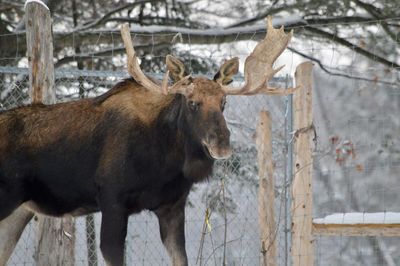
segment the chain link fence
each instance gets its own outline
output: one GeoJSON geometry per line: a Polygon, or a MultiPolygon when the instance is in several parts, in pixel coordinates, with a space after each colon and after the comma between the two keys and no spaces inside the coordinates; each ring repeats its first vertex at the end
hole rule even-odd
{"type": "MultiPolygon", "coordinates": [[[[314,77],[314,119],[317,135],[317,145],[314,151],[314,218],[340,212],[398,212],[399,190],[398,172],[400,159],[399,140],[396,135],[400,130],[400,92],[396,86],[329,76],[318,71],[314,77]],[[329,91],[325,88],[336,88],[329,91]]],[[[288,188],[292,174],[288,171],[290,164],[290,144],[293,132],[290,128],[290,98],[261,96],[229,96],[225,114],[232,136],[232,144],[236,152],[229,160],[218,162],[213,175],[207,182],[194,186],[187,205],[186,228],[187,249],[190,265],[221,265],[225,253],[228,265],[261,265],[257,193],[258,183],[256,151],[254,137],[258,114],[263,109],[270,110],[273,123],[273,148],[275,168],[276,218],[278,226],[276,236],[278,243],[278,265],[290,265],[290,194],[288,188]],[[209,223],[205,225],[206,209],[209,209],[209,223]]],[[[400,263],[400,250],[398,238],[337,236],[333,237],[315,237],[315,265],[396,265],[400,263]]],[[[130,217],[126,247],[126,265],[170,265],[169,259],[160,240],[157,219],[149,211],[130,217]]],[[[56,72],[56,85],[58,101],[66,101],[95,96],[109,89],[120,80],[128,76],[123,72],[63,70],[56,72]]],[[[99,246],[100,213],[93,216],[76,218],[75,246],[75,265],[104,265],[99,246]]],[[[27,89],[28,85],[27,69],[0,67],[0,102],[2,110],[28,103],[27,89]]],[[[37,245],[36,222],[32,221],[27,227],[8,265],[35,265],[34,255],[37,245]]],[[[274,84],[283,87],[292,85],[289,78],[277,78],[274,84]]],[[[235,82],[243,82],[240,77],[235,82]]]]}
{"type": "MultiPolygon", "coordinates": [[[[276,218],[278,227],[275,237],[278,242],[278,261],[280,265],[285,264],[288,258],[289,223],[287,214],[290,207],[288,191],[288,142],[287,117],[289,104],[287,97],[253,96],[229,96],[225,116],[232,134],[231,138],[235,153],[229,160],[218,162],[213,175],[208,181],[194,186],[189,198],[186,211],[186,247],[190,265],[222,265],[224,255],[228,265],[259,265],[261,261],[257,192],[258,182],[256,149],[254,138],[258,114],[262,110],[267,110],[271,113],[273,128],[273,149],[275,166],[276,218]]],[[[151,212],[144,212],[130,217],[126,242],[126,265],[171,265],[160,239],[157,219],[151,212]]],[[[128,74],[122,72],[86,71],[74,70],[59,70],[55,76],[58,101],[69,101],[98,95],[106,91],[128,74]]],[[[104,265],[99,246],[99,234],[101,214],[75,218],[75,265],[104,265]]],[[[27,69],[0,67],[0,99],[1,109],[7,109],[28,103],[28,82],[27,69]]],[[[36,222],[32,221],[25,230],[8,265],[35,265],[34,256],[37,245],[36,222]]],[[[274,85],[283,87],[292,85],[288,77],[274,79],[274,85]]],[[[243,82],[240,77],[234,82],[243,82]]]]}

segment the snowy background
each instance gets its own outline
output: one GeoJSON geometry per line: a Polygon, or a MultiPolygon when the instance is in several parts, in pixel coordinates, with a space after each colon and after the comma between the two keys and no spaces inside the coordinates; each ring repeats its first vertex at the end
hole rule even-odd
{"type": "MultiPolygon", "coordinates": [[[[266,10],[275,15],[274,24],[284,24],[294,29],[294,37],[289,47],[278,60],[276,65],[287,65],[279,74],[278,84],[284,88],[300,62],[311,59],[315,62],[313,103],[317,142],[314,152],[314,218],[320,218],[334,213],[399,212],[400,129],[399,46],[398,38],[400,14],[396,14],[400,8],[398,1],[241,1],[232,1],[228,7],[225,1],[192,1],[185,13],[171,10],[168,17],[178,25],[166,25],[166,10],[162,4],[145,3],[143,9],[144,18],[141,23],[131,22],[135,44],[139,45],[142,65],[146,72],[156,76],[163,73],[165,55],[169,52],[181,57],[194,73],[212,76],[224,59],[239,55],[242,74],[244,59],[263,35],[264,21],[260,19],[249,22],[252,18],[262,17],[266,10]],[[368,8],[368,4],[376,8],[378,15],[368,8]],[[360,49],[368,51],[371,55],[361,55],[360,49]]],[[[253,137],[259,110],[266,109],[272,113],[274,138],[274,162],[276,166],[276,220],[279,225],[277,236],[279,265],[284,265],[287,254],[285,243],[285,204],[285,164],[287,160],[286,146],[292,138],[285,136],[285,122],[288,97],[229,97],[226,113],[236,153],[229,161],[221,163],[208,183],[197,186],[191,194],[186,226],[187,250],[191,265],[195,264],[199,252],[206,207],[211,208],[211,233],[207,227],[201,265],[221,265],[225,225],[227,226],[227,251],[228,265],[260,265],[257,201],[257,176],[256,153],[253,137]],[[222,204],[221,179],[226,191],[225,205],[222,204]],[[226,211],[228,218],[226,224],[223,217],[226,211]]],[[[91,28],[98,18],[126,2],[115,1],[115,7],[101,1],[96,6],[98,15],[92,17],[89,1],[82,1],[80,20],[75,24],[69,14],[71,7],[69,1],[54,8],[55,63],[57,68],[56,81],[58,100],[62,101],[98,95],[127,75],[124,71],[125,59],[118,31],[122,18],[136,19],[140,13],[137,7],[114,14],[109,21],[91,28]]],[[[24,12],[3,11],[10,3],[0,3],[0,30],[5,21],[7,31],[0,31],[0,108],[7,109],[27,102],[27,62],[21,21],[24,12]]],[[[315,244],[315,265],[400,265],[400,242],[398,238],[367,237],[340,237],[317,237],[315,244]]],[[[145,213],[130,218],[126,252],[127,265],[168,265],[169,261],[159,239],[157,222],[152,214],[145,213]]],[[[36,248],[35,221],[29,225],[8,265],[35,265],[33,257],[36,248]]],[[[85,218],[77,218],[76,223],[76,265],[87,265],[85,218]]],[[[100,216],[96,214],[96,240],[98,245],[98,227],[100,216]]],[[[165,1],[183,6],[189,1],[165,1]]],[[[97,252],[99,263],[102,266],[101,253],[97,252]]],[[[14,6],[23,5],[23,1],[15,1],[14,6]]],[[[239,74],[236,82],[243,82],[239,74]]]]}

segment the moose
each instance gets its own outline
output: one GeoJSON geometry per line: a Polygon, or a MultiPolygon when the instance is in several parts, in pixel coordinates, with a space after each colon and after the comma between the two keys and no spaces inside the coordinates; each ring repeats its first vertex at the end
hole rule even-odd
{"type": "Polygon", "coordinates": [[[186,201],[192,185],[211,177],[214,161],[231,156],[230,135],[223,113],[227,95],[286,94],[293,92],[296,88],[287,90],[268,87],[268,80],[283,67],[273,69],[273,63],[286,47],[292,35],[282,29],[274,29],[269,17],[266,37],[258,44],[245,62],[245,85],[240,87],[229,86],[238,70],[239,60],[234,58],[225,62],[212,80],[202,77],[191,77],[180,60],[170,55],[166,57],[167,73],[160,83],[147,77],[140,68],[133,46],[128,25],[122,26],[121,33],[127,52],[129,78],[118,83],[109,91],[98,97],[51,105],[34,104],[5,111],[0,114],[0,220],[4,219],[22,204],[39,213],[52,216],[61,216],[65,214],[82,215],[98,211],[102,212],[100,249],[108,265],[123,266],[125,240],[129,215],[145,210],[153,211],[158,218],[161,239],[174,265],[187,265],[184,230],[186,201]]]}

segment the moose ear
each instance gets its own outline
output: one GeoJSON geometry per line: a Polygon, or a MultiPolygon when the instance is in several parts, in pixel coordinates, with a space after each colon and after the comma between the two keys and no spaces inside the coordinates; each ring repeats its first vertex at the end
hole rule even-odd
{"type": "Polygon", "coordinates": [[[214,77],[214,81],[215,81],[221,85],[226,85],[230,84],[233,80],[233,76],[238,72],[239,65],[239,61],[238,57],[236,57],[226,61],[220,68],[219,70],[214,77]]]}
{"type": "Polygon", "coordinates": [[[178,59],[170,55],[167,55],[166,59],[167,69],[169,70],[169,74],[171,78],[174,82],[176,82],[182,79],[188,75],[188,74],[183,63],[178,59]]]}

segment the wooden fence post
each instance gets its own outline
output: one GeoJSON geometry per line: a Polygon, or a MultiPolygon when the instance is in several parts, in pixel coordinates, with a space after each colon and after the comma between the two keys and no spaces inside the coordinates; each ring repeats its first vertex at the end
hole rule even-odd
{"type": "Polygon", "coordinates": [[[32,103],[38,103],[51,104],[55,103],[54,76],[53,54],[52,25],[49,8],[40,1],[31,2],[27,1],[25,8],[25,15],[27,47],[28,54],[29,68],[30,94],[32,103]]]}
{"type": "Polygon", "coordinates": [[[314,262],[314,251],[312,225],[313,206],[312,203],[313,196],[312,191],[312,171],[313,167],[312,146],[312,142],[314,137],[313,124],[312,95],[312,72],[313,64],[310,62],[305,62],[297,66],[295,76],[296,86],[303,86],[294,93],[294,120],[295,138],[294,153],[295,157],[294,164],[294,175],[292,187],[292,246],[291,250],[292,262],[293,266],[312,266],[314,262]]]}
{"type": "MultiPolygon", "coordinates": [[[[27,1],[25,8],[25,16],[27,40],[27,45],[29,66],[30,92],[32,103],[38,103],[51,104],[55,103],[54,73],[53,56],[52,27],[50,12],[46,5],[39,1],[27,1]]],[[[37,265],[64,265],[62,266],[74,265],[74,222],[73,218],[48,218],[39,216],[39,242],[36,255],[36,261],[37,265]]]]}
{"type": "Polygon", "coordinates": [[[263,256],[263,266],[273,266],[277,265],[276,225],[275,220],[274,202],[275,198],[274,187],[274,168],[272,160],[272,145],[271,122],[270,114],[266,111],[261,111],[259,117],[259,122],[257,128],[257,134],[256,143],[258,160],[259,174],[259,192],[258,196],[259,210],[259,219],[261,235],[261,252],[263,256]]]}

